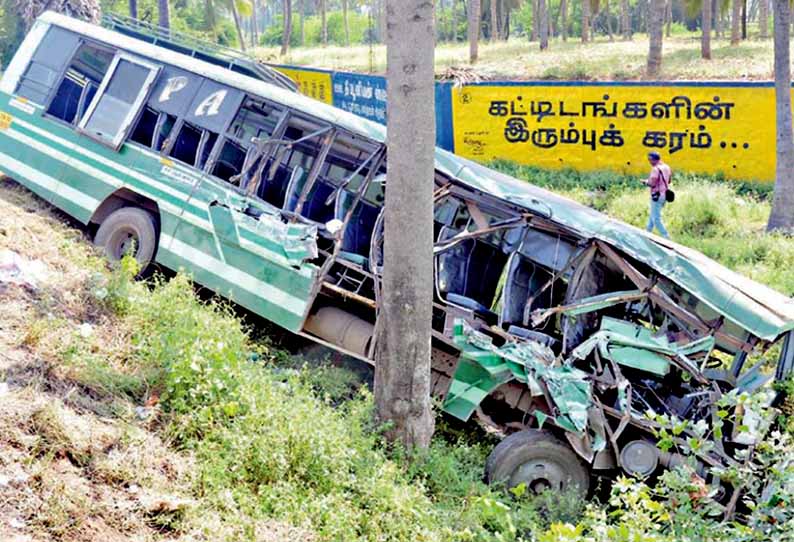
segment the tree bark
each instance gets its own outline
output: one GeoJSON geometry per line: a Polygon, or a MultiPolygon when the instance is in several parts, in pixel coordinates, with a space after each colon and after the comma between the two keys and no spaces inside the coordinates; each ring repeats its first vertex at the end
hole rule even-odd
{"type": "Polygon", "coordinates": [[[348,12],[348,0],[342,0],[343,16],[344,29],[345,37],[345,45],[350,47],[350,32],[348,12]]]}
{"type": "Polygon", "coordinates": [[[539,37],[539,44],[541,52],[548,49],[549,20],[546,0],[538,0],[539,37]]]}
{"type": "Polygon", "coordinates": [[[672,19],[673,15],[672,10],[672,0],[667,0],[665,11],[665,17],[666,27],[665,34],[667,38],[671,37],[672,33],[672,19]]]}
{"type": "Polygon", "coordinates": [[[747,0],[742,0],[741,5],[742,3],[741,10],[741,36],[742,40],[747,40],[747,0]]]}
{"type": "Polygon", "coordinates": [[[768,27],[769,5],[769,0],[760,0],[759,5],[759,13],[758,17],[759,23],[759,35],[760,39],[768,39],[768,27]]]}
{"type": "Polygon", "coordinates": [[[158,0],[158,23],[160,27],[166,30],[170,30],[170,11],[169,0],[158,0]]]}
{"type": "Polygon", "coordinates": [[[568,0],[560,0],[560,13],[561,23],[559,29],[560,35],[563,42],[566,42],[568,37],[568,0]]]}
{"type": "Polygon", "coordinates": [[[790,31],[791,7],[788,0],[773,0],[774,51],[776,108],[776,177],[773,204],[767,227],[767,231],[784,231],[790,233],[794,231],[794,136],[792,130],[790,31]]]}
{"type": "Polygon", "coordinates": [[[498,40],[498,22],[497,7],[496,0],[489,0],[490,16],[490,41],[494,42],[498,40]]]}
{"type": "Polygon", "coordinates": [[[429,447],[434,427],[430,398],[431,372],[431,331],[433,288],[433,208],[435,129],[434,48],[434,3],[423,0],[387,0],[387,84],[389,89],[387,197],[384,214],[384,250],[383,301],[380,313],[374,383],[376,409],[380,420],[392,423],[387,436],[410,450],[429,447]]]}
{"type": "Polygon", "coordinates": [[[138,4],[137,0],[129,0],[129,7],[130,17],[134,19],[138,19],[138,4]]]}
{"type": "Polygon", "coordinates": [[[702,25],[701,48],[701,57],[704,59],[711,59],[711,22],[712,18],[711,9],[711,0],[702,0],[702,25]]]}
{"type": "MultiPolygon", "coordinates": [[[[257,4],[257,0],[252,0],[251,28],[251,47],[254,48],[258,45],[258,37],[257,4]]],[[[289,0],[283,0],[286,2],[289,0]]]]}
{"type": "Polygon", "coordinates": [[[582,0],[582,8],[581,35],[581,39],[582,43],[587,43],[589,40],[590,18],[590,0],[582,0]]]}
{"type": "Polygon", "coordinates": [[[538,39],[539,31],[538,0],[530,0],[531,9],[532,17],[532,24],[530,36],[530,41],[535,41],[538,39]]]}
{"type": "Polygon", "coordinates": [[[609,0],[604,0],[604,10],[609,41],[611,42],[614,41],[614,34],[613,30],[611,17],[609,0]]]}
{"type": "Polygon", "coordinates": [[[503,2],[502,6],[503,8],[502,18],[501,33],[501,39],[505,41],[509,40],[510,32],[510,13],[511,7],[509,2],[503,2]]]}
{"type": "Polygon", "coordinates": [[[648,24],[649,40],[649,49],[647,65],[647,75],[650,77],[657,77],[661,71],[662,57],[663,33],[663,25],[665,9],[665,0],[651,0],[648,24]]]}
{"type": "Polygon", "coordinates": [[[306,11],[305,4],[306,0],[300,0],[300,41],[301,47],[305,46],[305,27],[306,11]]]}
{"type": "Polygon", "coordinates": [[[741,11],[741,0],[732,0],[731,27],[731,32],[730,45],[738,45],[740,41],[740,33],[741,11]]]}
{"type": "Polygon", "coordinates": [[[478,51],[480,27],[480,20],[481,4],[480,0],[469,0],[468,11],[468,34],[470,53],[470,63],[475,63],[478,59],[478,51]]]}
{"type": "MultiPolygon", "coordinates": [[[[237,9],[236,2],[235,0],[231,0],[230,5],[237,34],[241,50],[245,52],[246,50],[246,46],[242,30],[241,22],[239,13],[237,9]]],[[[159,0],[161,2],[168,0],[159,0]]]]}
{"type": "Polygon", "coordinates": [[[289,50],[292,28],[292,11],[291,0],[283,0],[283,11],[284,29],[282,41],[281,56],[285,56],[289,50]]]}
{"type": "Polygon", "coordinates": [[[328,32],[327,19],[326,0],[319,0],[319,4],[321,17],[321,34],[322,46],[324,47],[328,45],[328,32]]]}
{"type": "Polygon", "coordinates": [[[629,8],[629,4],[628,0],[621,0],[621,10],[622,32],[622,36],[625,41],[631,40],[632,36],[631,22],[629,8]]]}
{"type": "Polygon", "coordinates": [[[723,38],[723,29],[722,6],[722,0],[714,0],[713,11],[714,9],[713,18],[715,29],[715,33],[717,38],[723,38]]]}
{"type": "Polygon", "coordinates": [[[451,7],[451,23],[452,27],[451,32],[451,39],[453,43],[457,43],[458,39],[457,28],[458,22],[457,15],[458,17],[457,6],[457,0],[452,0],[451,7]]]}

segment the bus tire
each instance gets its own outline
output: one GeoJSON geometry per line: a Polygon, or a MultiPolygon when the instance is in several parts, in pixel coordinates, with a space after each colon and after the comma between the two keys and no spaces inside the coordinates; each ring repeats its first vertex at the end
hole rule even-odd
{"type": "Polygon", "coordinates": [[[140,272],[142,276],[153,261],[157,245],[157,232],[154,218],[148,211],[135,207],[123,207],[110,214],[100,225],[94,240],[95,245],[102,248],[107,258],[112,262],[118,262],[134,245],[135,249],[134,256],[140,267],[140,272]]]}
{"type": "Polygon", "coordinates": [[[489,484],[504,484],[506,488],[511,489],[523,483],[527,491],[536,494],[546,490],[561,492],[574,492],[583,498],[588,494],[590,479],[588,470],[575,453],[568,445],[547,431],[535,429],[529,429],[509,435],[498,444],[489,456],[486,465],[486,479],[489,484]]]}

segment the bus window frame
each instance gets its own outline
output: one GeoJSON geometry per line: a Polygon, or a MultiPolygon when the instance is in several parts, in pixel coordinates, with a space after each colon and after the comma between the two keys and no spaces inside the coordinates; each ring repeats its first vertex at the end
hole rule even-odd
{"type": "Polygon", "coordinates": [[[127,140],[133,125],[137,120],[147,100],[156,79],[162,70],[162,66],[146,58],[131,54],[121,49],[117,49],[114,57],[93,99],[77,125],[77,131],[89,138],[114,150],[118,151],[122,145],[127,140]],[[120,128],[112,140],[102,137],[87,130],[86,126],[91,118],[104,95],[121,61],[126,61],[143,67],[149,70],[143,86],[139,91],[134,102],[130,105],[130,109],[123,121],[120,128]]]}

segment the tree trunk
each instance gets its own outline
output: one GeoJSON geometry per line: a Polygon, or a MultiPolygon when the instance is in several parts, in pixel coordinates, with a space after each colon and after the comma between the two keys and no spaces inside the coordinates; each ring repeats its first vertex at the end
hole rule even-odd
{"type": "Polygon", "coordinates": [[[498,22],[497,7],[496,0],[489,0],[490,22],[490,41],[493,42],[497,41],[498,37],[498,22]]]}
{"type": "MultiPolygon", "coordinates": [[[[251,28],[251,47],[254,48],[258,45],[258,37],[257,4],[257,0],[253,0],[252,3],[251,28]]],[[[286,2],[289,0],[283,0],[286,2]]]]}
{"type": "Polygon", "coordinates": [[[281,56],[285,56],[289,50],[292,28],[292,9],[291,0],[283,0],[283,10],[284,30],[282,40],[281,56]]]}
{"type": "Polygon", "coordinates": [[[769,0],[760,0],[759,7],[759,37],[762,39],[768,39],[768,27],[769,5],[769,0]]]}
{"type": "Polygon", "coordinates": [[[169,0],[158,0],[158,23],[160,27],[166,30],[170,30],[170,11],[169,0]]]}
{"type": "Polygon", "coordinates": [[[791,74],[790,49],[790,30],[791,8],[788,0],[773,0],[774,50],[776,109],[776,178],[772,209],[767,227],[768,231],[780,230],[790,233],[794,230],[794,136],[792,131],[791,74]]]}
{"type": "Polygon", "coordinates": [[[342,0],[343,16],[344,29],[345,37],[345,45],[349,47],[350,45],[350,32],[348,12],[348,0],[342,0]]]}
{"type": "Polygon", "coordinates": [[[129,0],[129,7],[130,17],[134,19],[138,19],[138,4],[137,0],[129,0]]]}
{"type": "Polygon", "coordinates": [[[647,65],[647,75],[650,77],[657,77],[661,71],[662,57],[663,31],[663,25],[665,9],[665,0],[651,0],[648,24],[649,40],[649,49],[647,65]]]}
{"type": "Polygon", "coordinates": [[[712,7],[711,0],[702,0],[702,25],[701,48],[701,57],[704,59],[711,59],[711,22],[712,18],[711,9],[712,7]]]}
{"type": "Polygon", "coordinates": [[[451,32],[451,38],[453,43],[457,43],[458,39],[457,28],[458,24],[458,20],[457,18],[458,14],[457,9],[457,0],[452,0],[451,7],[451,23],[452,27],[451,32]]]}
{"type": "Polygon", "coordinates": [[[530,0],[532,19],[532,24],[530,36],[530,42],[538,40],[539,29],[538,0],[530,0]]]}
{"type": "Polygon", "coordinates": [[[562,41],[566,43],[568,36],[568,0],[560,0],[560,11],[561,23],[559,29],[562,41]]]}
{"type": "Polygon", "coordinates": [[[713,17],[715,29],[715,33],[717,38],[723,38],[723,29],[722,6],[722,0],[714,0],[713,11],[714,9],[713,17]]]}
{"type": "Polygon", "coordinates": [[[740,33],[741,11],[742,0],[732,0],[731,27],[731,32],[730,45],[738,45],[740,41],[740,33]]]}
{"type": "Polygon", "coordinates": [[[300,0],[300,11],[301,9],[300,18],[300,41],[301,47],[305,46],[305,25],[306,13],[305,4],[306,0],[300,0]]]}
{"type": "Polygon", "coordinates": [[[741,34],[742,40],[747,40],[747,0],[743,0],[741,10],[741,34]]]}
{"type": "Polygon", "coordinates": [[[546,0],[538,0],[539,37],[539,43],[541,52],[548,49],[549,20],[546,0]]]}
{"type": "Polygon", "coordinates": [[[622,31],[622,35],[624,40],[631,40],[632,35],[631,22],[629,8],[629,4],[628,0],[621,0],[621,11],[622,31]]]}
{"type": "Polygon", "coordinates": [[[590,17],[590,0],[582,0],[582,7],[581,36],[581,40],[583,44],[589,41],[590,17]]]}
{"type": "Polygon", "coordinates": [[[614,41],[614,36],[611,17],[610,7],[609,0],[604,0],[604,11],[606,20],[606,24],[608,36],[610,42],[614,41]]]}
{"type": "Polygon", "coordinates": [[[423,0],[387,0],[388,10],[387,39],[387,85],[390,90],[388,122],[388,193],[384,214],[384,249],[383,302],[379,316],[374,388],[376,408],[380,420],[392,424],[386,436],[410,450],[429,447],[434,427],[430,398],[431,372],[431,333],[433,286],[433,208],[435,131],[434,44],[434,3],[423,0]]]}
{"type": "MultiPolygon", "coordinates": [[[[235,0],[231,0],[230,5],[233,17],[233,19],[236,29],[241,50],[245,52],[246,50],[246,46],[242,30],[240,17],[237,8],[235,0]]],[[[168,0],[159,0],[161,2],[168,0]]]]}
{"type": "Polygon", "coordinates": [[[321,34],[322,46],[324,47],[328,45],[328,30],[327,21],[326,0],[319,0],[319,4],[321,17],[321,34]]]}
{"type": "Polygon", "coordinates": [[[470,53],[470,63],[475,63],[478,59],[478,51],[480,27],[480,20],[481,4],[480,0],[469,0],[468,11],[468,34],[470,53]]]}
{"type": "Polygon", "coordinates": [[[510,11],[511,7],[509,2],[503,2],[502,6],[503,8],[502,18],[501,33],[501,39],[505,41],[509,40],[510,32],[510,11]]]}
{"type": "Polygon", "coordinates": [[[672,0],[667,0],[665,12],[666,31],[665,32],[666,37],[671,37],[672,33],[672,20],[673,16],[672,9],[672,0]]]}

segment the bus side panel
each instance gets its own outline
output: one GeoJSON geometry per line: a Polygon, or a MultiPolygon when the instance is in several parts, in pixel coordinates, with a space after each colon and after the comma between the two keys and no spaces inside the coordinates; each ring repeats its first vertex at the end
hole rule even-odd
{"type": "Polygon", "coordinates": [[[182,269],[190,273],[195,281],[285,328],[294,331],[300,330],[317,272],[316,266],[307,264],[299,265],[286,261],[272,241],[255,237],[246,232],[246,239],[252,240],[245,248],[218,234],[210,216],[209,207],[212,202],[227,202],[241,197],[223,186],[223,182],[207,178],[199,171],[169,159],[163,159],[151,151],[133,147],[142,156],[135,162],[136,173],[150,177],[158,177],[169,182],[172,190],[180,190],[187,202],[176,200],[168,194],[157,200],[160,206],[163,225],[156,260],[166,267],[177,270],[182,269]]]}

